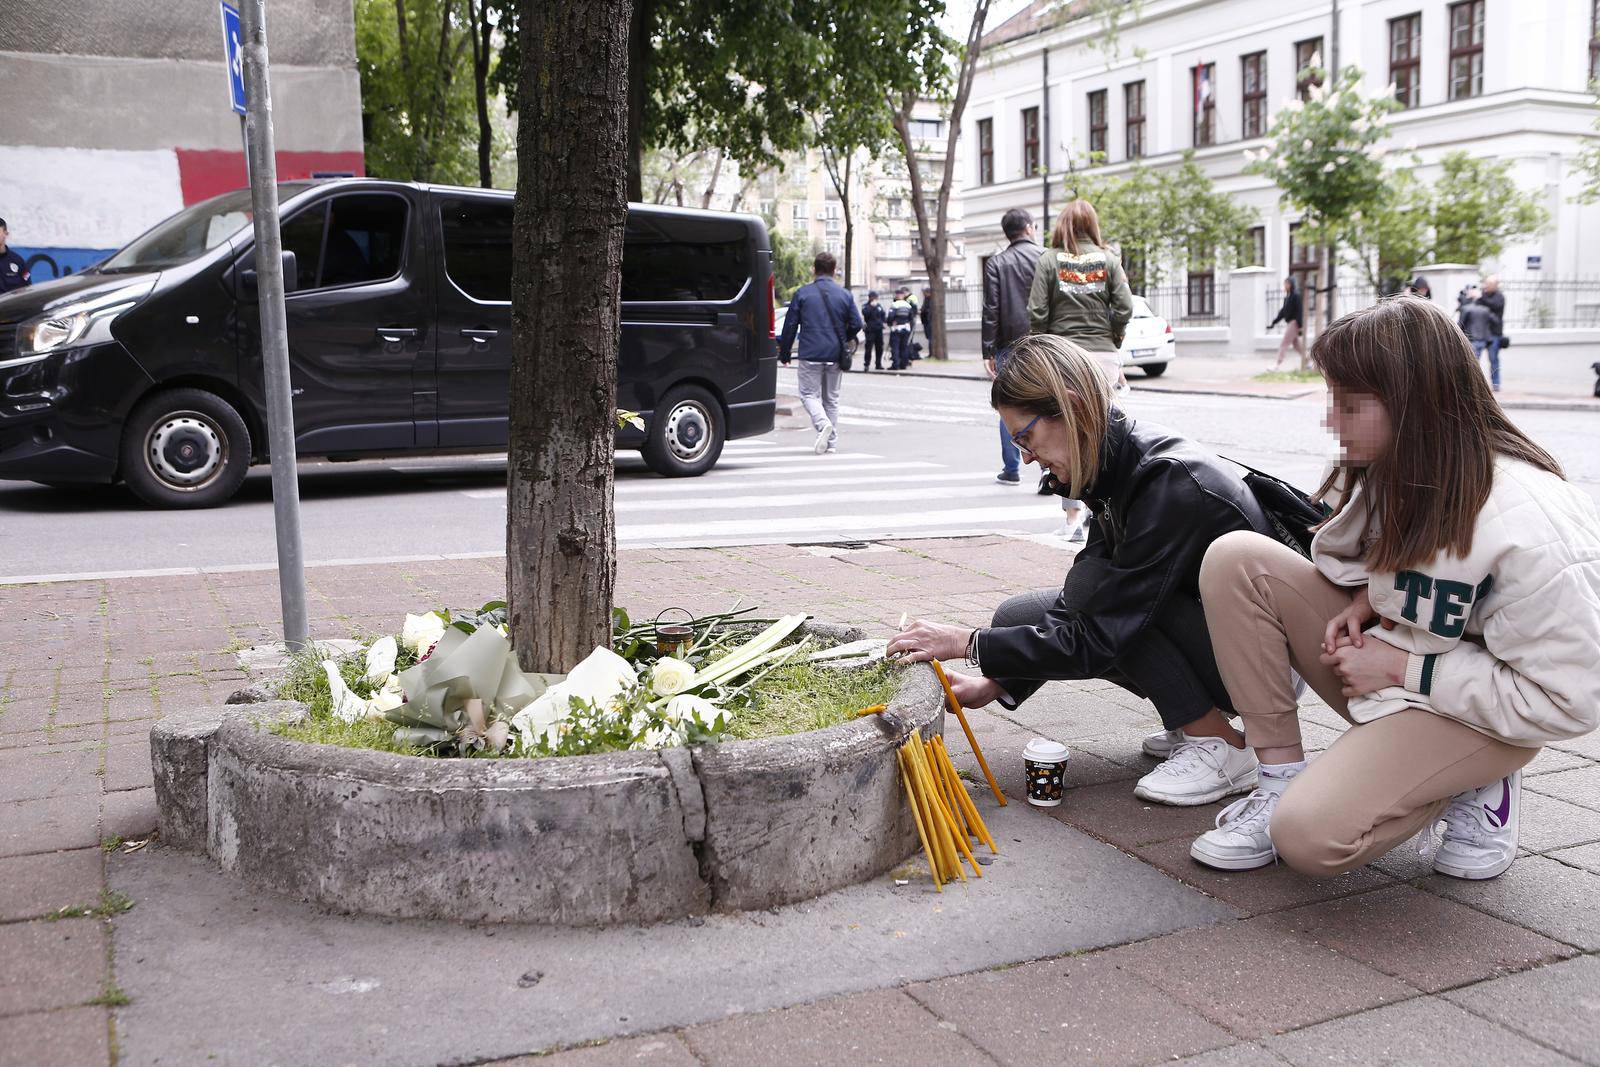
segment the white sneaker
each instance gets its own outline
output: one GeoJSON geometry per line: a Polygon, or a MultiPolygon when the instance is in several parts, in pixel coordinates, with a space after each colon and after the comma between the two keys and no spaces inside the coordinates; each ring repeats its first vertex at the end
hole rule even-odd
{"type": "Polygon", "coordinates": [[[1441,874],[1463,879],[1478,880],[1494,878],[1505,871],[1515,859],[1519,836],[1521,775],[1520,770],[1487,786],[1457,795],[1445,811],[1441,821],[1444,827],[1443,839],[1434,858],[1434,870],[1441,874]]]}
{"type": "Polygon", "coordinates": [[[1276,852],[1270,837],[1270,823],[1278,801],[1292,779],[1261,775],[1259,786],[1246,797],[1229,805],[1218,814],[1215,828],[1198,837],[1191,847],[1191,857],[1201,864],[1221,870],[1253,870],[1276,862],[1276,852]]]}
{"type": "Polygon", "coordinates": [[[1159,760],[1164,760],[1170,757],[1173,751],[1182,740],[1182,730],[1160,730],[1148,735],[1143,739],[1142,748],[1144,755],[1159,760]]]}
{"type": "Polygon", "coordinates": [[[1184,733],[1169,758],[1139,780],[1134,790],[1134,796],[1150,801],[1178,806],[1192,806],[1211,803],[1229,795],[1250,792],[1257,784],[1259,763],[1250,748],[1236,749],[1220,738],[1209,737],[1193,738],[1184,733]]]}
{"type": "Polygon", "coordinates": [[[814,446],[814,453],[820,455],[826,451],[830,443],[836,435],[836,431],[832,423],[825,420],[822,428],[818,431],[814,446]]]}

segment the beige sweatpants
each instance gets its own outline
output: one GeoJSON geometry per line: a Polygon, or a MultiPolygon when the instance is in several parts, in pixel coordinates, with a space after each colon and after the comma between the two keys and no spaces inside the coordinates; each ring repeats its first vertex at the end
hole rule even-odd
{"type": "MultiPolygon", "coordinates": [[[[1279,802],[1269,832],[1280,857],[1296,870],[1321,877],[1342,873],[1375,860],[1439,817],[1453,795],[1488,784],[1523,767],[1539,750],[1504,743],[1432,711],[1410,709],[1363,724],[1355,724],[1293,781],[1279,802]]],[[[1241,713],[1247,742],[1258,749],[1297,746],[1301,738],[1290,667],[1336,712],[1350,720],[1339,677],[1319,660],[1326,623],[1352,601],[1352,591],[1329,582],[1309,561],[1270,537],[1235,531],[1212,543],[1201,568],[1200,590],[1216,659],[1235,708],[1241,713]]]]}

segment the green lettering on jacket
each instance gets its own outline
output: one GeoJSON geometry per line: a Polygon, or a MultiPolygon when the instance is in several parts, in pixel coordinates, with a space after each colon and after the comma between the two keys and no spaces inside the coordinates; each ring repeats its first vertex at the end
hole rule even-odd
{"type": "Polygon", "coordinates": [[[1406,597],[1401,616],[1408,622],[1415,623],[1419,620],[1417,609],[1418,600],[1432,597],[1432,580],[1427,576],[1416,571],[1405,570],[1395,573],[1395,588],[1405,593],[1406,597]]]}
{"type": "Polygon", "coordinates": [[[1464,631],[1471,605],[1486,595],[1493,586],[1493,575],[1488,576],[1476,586],[1448,579],[1435,579],[1418,571],[1404,570],[1395,574],[1395,589],[1406,594],[1401,613],[1406,622],[1419,623],[1419,601],[1433,601],[1433,611],[1427,627],[1432,634],[1451,639],[1460,637],[1464,631]]]}

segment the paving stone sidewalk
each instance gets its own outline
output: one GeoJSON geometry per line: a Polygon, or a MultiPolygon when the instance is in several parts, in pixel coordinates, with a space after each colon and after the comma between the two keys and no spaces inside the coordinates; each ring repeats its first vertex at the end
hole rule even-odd
{"type": "MultiPolygon", "coordinates": [[[[1019,785],[1021,745],[1037,734],[1071,746],[1069,802],[1048,814],[1232,909],[1239,917],[1079,954],[885,988],[565,1051],[536,1061],[549,1064],[948,1063],[1151,1063],[1185,1057],[1202,1064],[1421,1062],[1600,1063],[1600,737],[1548,748],[1526,772],[1522,856],[1504,877],[1482,884],[1439,878],[1404,848],[1373,867],[1320,883],[1280,869],[1236,876],[1203,870],[1188,860],[1187,843],[1214,819],[1217,806],[1170,810],[1133,799],[1130,784],[1151,765],[1138,754],[1138,739],[1155,724],[1149,706],[1103,683],[1056,683],[1018,712],[978,711],[972,718],[1001,782],[1019,785]]],[[[107,871],[137,861],[156,824],[147,741],[150,724],[167,711],[219,702],[247,680],[232,651],[276,638],[277,588],[271,571],[0,588],[0,1066],[117,1063],[123,993],[117,929],[126,908],[162,909],[161,899],[126,900],[111,889],[107,871]]],[[[1071,556],[1047,543],[994,537],[891,542],[858,549],[776,546],[621,553],[618,599],[639,615],[672,606],[715,611],[741,597],[765,611],[798,610],[888,633],[902,611],[977,626],[1012,592],[1059,583],[1071,556]]],[[[323,638],[386,630],[419,605],[474,605],[504,590],[501,559],[311,569],[312,631],[323,638]]],[[[1308,748],[1325,749],[1343,725],[1326,707],[1306,707],[1308,748]]]]}

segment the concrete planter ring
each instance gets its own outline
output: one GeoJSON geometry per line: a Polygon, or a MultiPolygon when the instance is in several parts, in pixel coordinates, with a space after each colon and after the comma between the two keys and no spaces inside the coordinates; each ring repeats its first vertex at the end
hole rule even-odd
{"type": "MultiPolygon", "coordinates": [[[[163,842],[207,853],[245,882],[346,912],[402,917],[579,925],[652,922],[721,910],[749,910],[799,901],[879,875],[909,857],[918,847],[916,829],[901,793],[895,739],[869,718],[805,734],[696,747],[533,760],[429,758],[314,744],[281,737],[267,728],[271,720],[307,714],[299,704],[275,702],[224,707],[187,720],[162,719],[151,731],[151,747],[163,842]]],[[[943,693],[930,667],[907,668],[890,709],[927,738],[943,730],[943,693]]],[[[810,631],[845,640],[861,634],[813,624],[810,631]]]]}

